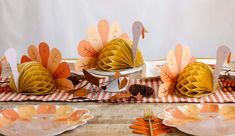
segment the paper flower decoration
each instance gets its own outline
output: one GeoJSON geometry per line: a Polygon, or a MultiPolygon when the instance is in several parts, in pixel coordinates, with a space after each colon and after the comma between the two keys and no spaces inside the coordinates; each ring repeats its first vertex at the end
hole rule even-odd
{"type": "Polygon", "coordinates": [[[24,55],[21,59],[21,63],[33,61],[35,61],[39,63],[49,71],[53,77],[55,84],[57,89],[61,89],[66,91],[70,90],[74,88],[73,84],[70,80],[66,79],[69,77],[70,73],[70,69],[69,65],[65,62],[61,62],[62,58],[62,56],[59,50],[55,48],[52,48],[51,52],[47,43],[46,43],[43,42],[39,44],[38,48],[38,50],[36,46],[32,45],[28,47],[28,56],[24,55]]]}
{"type": "Polygon", "coordinates": [[[161,97],[167,96],[167,95],[172,93],[175,89],[175,88],[177,81],[178,76],[183,69],[190,63],[195,61],[195,58],[190,56],[190,49],[187,47],[183,47],[183,46],[179,44],[177,45],[176,46],[175,51],[171,50],[168,53],[167,57],[166,64],[162,66],[161,71],[161,79],[163,82],[159,89],[158,96],[161,97]]]}
{"type": "Polygon", "coordinates": [[[133,25],[133,30],[137,30],[138,31],[133,31],[133,46],[131,45],[132,43],[127,41],[129,40],[128,36],[126,33],[122,33],[121,28],[119,24],[115,23],[110,27],[109,23],[105,20],[101,20],[98,24],[98,28],[94,27],[89,28],[87,32],[87,40],[82,40],[79,44],[77,49],[79,54],[82,58],[79,58],[75,65],[75,69],[78,73],[79,72],[83,69],[98,68],[99,70],[106,71],[112,71],[116,70],[123,69],[135,66],[135,61],[137,66],[139,66],[143,64],[143,59],[140,51],[137,50],[138,40],[144,29],[142,23],[136,21],[133,25]],[[113,51],[106,52],[105,46],[108,50],[109,49],[113,51]],[[115,41],[110,44],[109,41],[115,41]],[[101,52],[102,48],[103,49],[105,50],[101,52]],[[129,59],[130,60],[125,60],[125,59],[129,59]],[[124,59],[122,56],[124,55],[124,59]],[[111,45],[108,47],[106,46],[111,45]],[[124,53],[127,52],[127,54],[124,53]],[[125,57],[126,54],[127,57],[125,57]],[[96,64],[98,63],[99,65],[96,64]]]}

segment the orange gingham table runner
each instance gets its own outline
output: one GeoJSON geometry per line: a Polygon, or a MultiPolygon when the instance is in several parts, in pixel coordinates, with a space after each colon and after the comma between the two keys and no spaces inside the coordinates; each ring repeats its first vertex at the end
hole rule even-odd
{"type": "MultiPolygon", "coordinates": [[[[9,88],[8,83],[3,83],[1,82],[8,81],[9,77],[0,77],[1,84],[0,85],[1,86],[0,91],[0,101],[53,101],[71,102],[86,101],[91,101],[106,102],[110,102],[110,97],[116,94],[114,93],[107,92],[103,90],[102,90],[97,87],[95,87],[95,92],[91,91],[85,99],[80,99],[74,98],[73,94],[70,94],[63,91],[58,90],[54,93],[49,95],[42,96],[26,95],[20,94],[13,92],[10,91],[6,92],[1,92],[4,91],[9,90],[9,88]]],[[[150,102],[156,103],[154,102],[167,103],[185,102],[192,103],[201,103],[205,102],[220,103],[231,102],[235,102],[235,92],[229,93],[231,92],[224,92],[220,90],[219,90],[212,94],[206,97],[200,98],[182,98],[178,97],[175,95],[171,95],[163,98],[159,98],[157,97],[157,93],[159,86],[162,82],[158,79],[153,79],[139,80],[131,79],[129,83],[129,87],[132,84],[140,84],[149,86],[153,88],[155,92],[153,96],[149,97],[144,97],[143,99],[136,101],[125,101],[123,100],[118,102],[131,103],[135,103],[133,102],[142,103],[140,102],[146,103],[150,102]]],[[[77,87],[81,86],[85,84],[85,81],[77,86],[75,87],[77,87]]],[[[92,90],[90,85],[89,87],[89,84],[86,88],[90,90],[92,90]]]]}

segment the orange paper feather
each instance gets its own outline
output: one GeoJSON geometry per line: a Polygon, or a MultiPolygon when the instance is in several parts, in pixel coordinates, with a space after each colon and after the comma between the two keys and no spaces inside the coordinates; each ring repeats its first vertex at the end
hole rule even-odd
{"type": "Polygon", "coordinates": [[[97,27],[92,27],[88,28],[88,29],[86,33],[87,41],[89,41],[89,42],[92,46],[97,52],[103,48],[103,44],[100,37],[97,27]]]}
{"type": "Polygon", "coordinates": [[[70,74],[70,69],[69,65],[65,62],[63,62],[59,64],[57,68],[53,74],[53,77],[56,78],[68,78],[70,74]]]}
{"type": "Polygon", "coordinates": [[[41,42],[39,45],[39,51],[41,58],[42,64],[46,69],[48,61],[48,60],[50,53],[49,47],[47,43],[41,42]]]}
{"type": "Polygon", "coordinates": [[[164,97],[170,94],[172,94],[173,90],[174,91],[176,83],[174,82],[165,82],[161,85],[160,86],[158,91],[158,95],[161,99],[161,97],[164,97]]]}
{"type": "Polygon", "coordinates": [[[171,50],[171,52],[170,50],[167,56],[167,65],[172,74],[176,77],[179,73],[178,65],[177,60],[175,54],[175,52],[171,50]]]}
{"type": "Polygon", "coordinates": [[[163,65],[161,68],[161,74],[160,72],[161,76],[161,80],[164,82],[173,82],[177,79],[176,78],[171,72],[167,66],[168,65],[163,65]]]}
{"type": "Polygon", "coordinates": [[[121,33],[121,27],[119,23],[113,23],[111,26],[109,33],[109,36],[108,41],[113,40],[111,39],[119,38],[119,37],[121,33]]]}
{"type": "Polygon", "coordinates": [[[47,67],[50,72],[53,73],[54,73],[54,72],[58,66],[61,60],[62,60],[62,56],[59,50],[55,48],[54,47],[51,51],[50,55],[49,55],[47,67]]]}
{"type": "Polygon", "coordinates": [[[95,68],[96,67],[97,59],[98,58],[85,57],[87,58],[81,58],[76,61],[75,66],[75,70],[76,72],[80,72],[83,70],[81,69],[86,69],[95,68]]]}
{"type": "Polygon", "coordinates": [[[21,63],[23,63],[33,61],[27,56],[25,55],[21,57],[21,63]]]}
{"type": "Polygon", "coordinates": [[[84,40],[80,41],[78,48],[78,53],[81,55],[79,56],[86,57],[97,57],[98,53],[92,46],[88,41],[84,40]]]}
{"type": "Polygon", "coordinates": [[[184,70],[183,69],[189,64],[191,58],[190,54],[190,50],[189,47],[185,47],[182,55],[181,67],[180,72],[184,70]]]}
{"type": "Polygon", "coordinates": [[[181,68],[181,66],[182,56],[183,48],[181,44],[177,44],[175,50],[175,54],[178,66],[178,70],[182,69],[181,68]]]}
{"type": "Polygon", "coordinates": [[[64,78],[57,78],[59,79],[55,79],[55,83],[58,90],[59,89],[66,91],[69,91],[73,89],[74,87],[72,81],[69,80],[64,78]]]}
{"type": "Polygon", "coordinates": [[[103,45],[104,46],[105,46],[108,40],[109,32],[110,28],[109,27],[109,23],[105,20],[101,20],[98,25],[98,29],[103,45]]]}
{"type": "Polygon", "coordinates": [[[28,54],[30,58],[34,61],[38,61],[37,62],[41,63],[41,57],[39,52],[37,48],[35,47],[37,46],[32,45],[28,47],[28,54]]]}

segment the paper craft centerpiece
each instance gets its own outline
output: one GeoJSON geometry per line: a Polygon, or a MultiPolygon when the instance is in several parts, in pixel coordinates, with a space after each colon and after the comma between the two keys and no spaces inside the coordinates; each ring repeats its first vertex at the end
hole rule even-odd
{"type": "Polygon", "coordinates": [[[70,90],[74,88],[73,83],[69,80],[67,78],[70,74],[70,69],[69,65],[65,62],[61,62],[62,56],[59,50],[55,48],[53,48],[50,52],[49,46],[45,43],[41,42],[43,43],[40,43],[38,49],[37,48],[37,47],[33,45],[29,46],[28,51],[28,53],[29,57],[25,55],[21,57],[21,64],[16,69],[17,65],[11,62],[15,59],[14,63],[15,62],[16,64],[16,53],[13,48],[6,51],[5,56],[7,56],[8,62],[10,63],[13,74],[13,78],[10,79],[10,87],[15,91],[20,93],[38,95],[44,95],[52,93],[56,91],[56,89],[61,89],[65,91],[66,91],[70,90]],[[13,58],[12,54],[15,54],[13,58]]]}
{"type": "Polygon", "coordinates": [[[89,28],[87,32],[87,40],[83,40],[79,42],[78,49],[78,53],[83,58],[79,58],[75,65],[76,72],[80,72],[83,69],[88,69],[95,68],[101,71],[112,71],[125,69],[137,67],[142,66],[144,62],[142,55],[140,51],[137,47],[138,47],[138,41],[141,33],[143,37],[144,32],[144,28],[142,23],[137,21],[133,23],[133,41],[130,41],[127,34],[121,32],[121,28],[119,24],[115,23],[110,27],[109,23],[105,20],[101,20],[98,24],[98,29],[94,27],[89,28]]]}
{"type": "Polygon", "coordinates": [[[16,87],[12,78],[11,77],[10,83],[10,87],[14,90],[20,93],[29,94],[39,95],[46,94],[50,94],[54,92],[55,92],[56,88],[55,83],[51,74],[48,70],[38,63],[36,62],[27,62],[22,64],[21,63],[18,67],[19,73],[19,81],[18,88],[16,87]]]}
{"type": "Polygon", "coordinates": [[[222,66],[228,57],[230,53],[230,52],[229,48],[225,46],[221,46],[217,49],[216,62],[215,70],[213,71],[211,67],[208,65],[200,62],[196,62],[196,60],[194,57],[190,57],[190,51],[188,47],[182,47],[184,46],[178,44],[176,47],[175,51],[170,50],[167,56],[166,63],[166,64],[162,66],[161,71],[161,79],[163,83],[160,87],[158,94],[159,97],[163,97],[173,93],[174,92],[176,94],[181,97],[200,97],[208,95],[216,90],[218,86],[218,80],[219,76],[222,66]]]}

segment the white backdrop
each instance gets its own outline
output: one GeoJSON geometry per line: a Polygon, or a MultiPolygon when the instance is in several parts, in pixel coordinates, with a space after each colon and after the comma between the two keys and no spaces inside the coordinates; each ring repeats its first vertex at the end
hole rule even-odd
{"type": "Polygon", "coordinates": [[[76,49],[77,45],[82,38],[85,38],[85,32],[88,26],[97,24],[98,20],[105,18],[111,22],[118,21],[122,26],[124,31],[131,33],[131,25],[133,21],[138,20],[142,21],[149,32],[144,40],[139,43],[146,60],[151,60],[165,57],[168,50],[174,47],[177,42],[191,47],[193,56],[202,57],[214,57],[216,49],[219,45],[228,45],[235,53],[235,0],[0,0],[0,55],[3,55],[4,50],[10,47],[15,47],[20,55],[27,53],[26,47],[31,44],[37,44],[41,41],[49,42],[50,46],[56,47],[63,51],[63,58],[77,58],[78,56],[76,49]]]}

